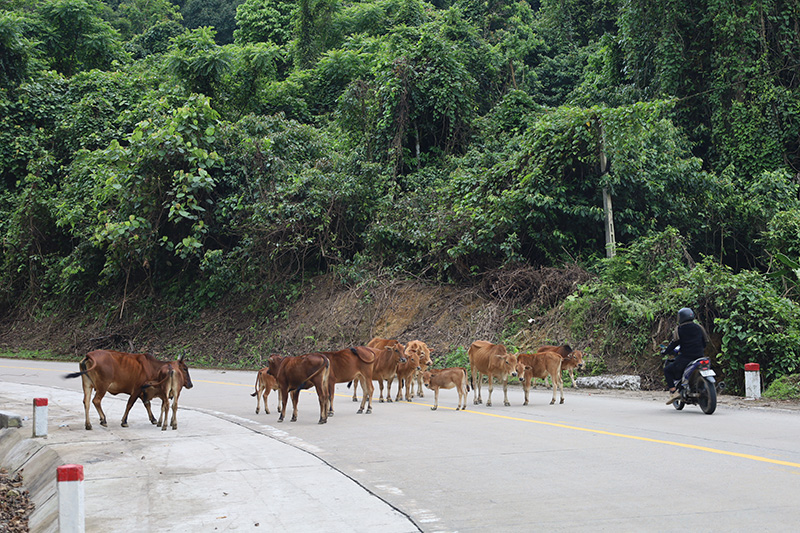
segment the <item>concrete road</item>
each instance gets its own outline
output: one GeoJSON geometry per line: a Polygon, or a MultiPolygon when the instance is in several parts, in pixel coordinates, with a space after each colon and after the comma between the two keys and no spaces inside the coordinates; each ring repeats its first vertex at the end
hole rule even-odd
{"type": "MultiPolygon", "coordinates": [[[[336,414],[325,426],[317,425],[317,403],[313,393],[302,393],[298,423],[277,423],[275,392],[270,395],[271,415],[254,414],[253,384],[256,372],[191,370],[194,388],[181,394],[181,408],[205,412],[246,427],[250,423],[275,427],[274,438],[309,451],[409,517],[424,531],[510,531],[533,527],[546,531],[718,531],[795,530],[798,518],[796,498],[800,487],[800,429],[798,413],[767,409],[741,409],[721,405],[712,416],[704,415],[697,407],[687,406],[681,413],[662,403],[666,393],[654,393],[651,400],[627,399],[567,389],[564,405],[549,405],[551,391],[540,388],[531,392],[531,405],[522,406],[522,389],[509,388],[510,407],[502,407],[502,387],[495,386],[492,408],[473,404],[471,391],[467,411],[455,412],[456,392],[441,391],[438,411],[431,411],[432,393],[410,403],[373,403],[373,415],[358,415],[345,384],[337,385],[336,414]]],[[[80,380],[63,381],[60,376],[78,365],[17,360],[0,360],[0,380],[80,390],[80,380]]],[[[103,401],[110,424],[118,425],[125,403],[103,401]]]]}

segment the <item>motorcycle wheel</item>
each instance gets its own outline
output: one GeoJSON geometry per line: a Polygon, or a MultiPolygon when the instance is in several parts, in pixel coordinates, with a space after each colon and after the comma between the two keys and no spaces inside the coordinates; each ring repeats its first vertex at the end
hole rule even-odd
{"type": "Polygon", "coordinates": [[[683,409],[685,405],[685,402],[682,400],[674,400],[673,403],[674,408],[679,411],[683,409]]]}
{"type": "Polygon", "coordinates": [[[710,415],[715,411],[717,402],[716,393],[716,388],[714,384],[703,378],[698,385],[700,395],[698,399],[698,403],[703,413],[710,415]]]}

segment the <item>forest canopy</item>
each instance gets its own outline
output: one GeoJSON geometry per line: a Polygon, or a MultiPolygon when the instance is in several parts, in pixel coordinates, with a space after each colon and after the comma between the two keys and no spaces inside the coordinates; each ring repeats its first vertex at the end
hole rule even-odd
{"type": "MultiPolygon", "coordinates": [[[[0,0],[0,311],[108,298],[124,302],[129,293],[168,301],[180,295],[199,310],[223,297],[269,286],[281,290],[311,275],[333,271],[346,283],[356,282],[375,268],[446,283],[473,283],[488,272],[519,265],[536,268],[576,263],[599,276],[568,301],[579,336],[581,317],[598,305],[609,331],[621,323],[637,324],[636,339],[652,335],[657,320],[688,304],[722,337],[720,361],[735,370],[752,354],[767,366],[770,379],[799,370],[800,294],[800,4],[794,1],[758,0],[744,4],[719,1],[571,0],[514,1],[330,0],[0,0]],[[603,192],[611,195],[619,258],[606,259],[603,192]],[[644,243],[674,243],[680,255],[649,256],[644,243]],[[652,279],[666,264],[676,275],[652,279]]],[[[647,353],[643,339],[630,348],[647,353]]]]}

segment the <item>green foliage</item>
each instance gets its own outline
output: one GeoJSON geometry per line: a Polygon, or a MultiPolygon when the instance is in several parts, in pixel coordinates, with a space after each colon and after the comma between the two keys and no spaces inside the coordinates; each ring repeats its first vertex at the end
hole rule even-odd
{"type": "Polygon", "coordinates": [[[293,1],[271,0],[246,0],[236,8],[236,19],[237,27],[233,34],[236,44],[267,42],[282,46],[288,44],[292,36],[292,14],[298,4],[293,1]]]}
{"type": "Polygon", "coordinates": [[[800,399],[800,374],[783,375],[771,383],[763,394],[765,398],[781,400],[795,400],[800,399]]]}
{"type": "Polygon", "coordinates": [[[469,358],[466,347],[460,346],[444,355],[444,360],[439,364],[434,363],[437,368],[462,367],[469,369],[469,358]]]}
{"type": "Polygon", "coordinates": [[[243,0],[187,0],[182,5],[181,12],[186,27],[193,30],[205,27],[209,27],[215,29],[214,36],[217,43],[221,45],[232,43],[234,39],[234,33],[236,22],[237,7],[241,4],[243,0]]]}
{"type": "Polygon", "coordinates": [[[214,40],[215,31],[208,27],[201,27],[191,31],[172,38],[173,45],[167,55],[165,64],[168,71],[183,81],[189,91],[203,94],[209,96],[214,96],[221,80],[223,75],[230,69],[231,57],[229,50],[216,44],[214,40]]]}
{"type": "Polygon", "coordinates": [[[70,76],[79,71],[95,68],[109,68],[113,61],[124,58],[118,38],[118,32],[100,17],[102,10],[102,3],[97,0],[54,0],[40,3],[38,12],[41,22],[37,34],[44,56],[52,68],[66,76],[70,76]]]}

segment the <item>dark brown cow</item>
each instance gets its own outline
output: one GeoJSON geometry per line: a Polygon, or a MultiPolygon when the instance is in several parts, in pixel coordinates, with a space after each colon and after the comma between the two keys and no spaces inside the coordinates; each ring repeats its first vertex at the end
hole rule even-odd
{"type": "MultiPolygon", "coordinates": [[[[406,362],[403,345],[396,341],[394,341],[382,348],[372,347],[376,354],[376,358],[373,365],[372,376],[373,381],[378,381],[380,394],[379,399],[380,404],[384,402],[383,392],[384,386],[384,382],[396,377],[398,364],[406,362]]],[[[357,382],[353,384],[354,391],[353,400],[357,402],[356,390],[357,382]]],[[[390,391],[387,390],[386,402],[392,402],[390,391]]]]}
{"type": "MultiPolygon", "coordinates": [[[[129,412],[136,400],[140,398],[144,382],[155,380],[161,367],[168,363],[156,359],[148,354],[137,354],[104,350],[96,350],[86,354],[80,364],[81,371],[69,374],[64,378],[82,377],[82,384],[84,395],[85,419],[85,428],[90,431],[92,427],[89,417],[89,403],[93,403],[100,417],[100,425],[107,426],[106,416],[101,406],[102,399],[106,393],[114,395],[122,393],[130,394],[121,423],[122,427],[128,427],[127,420],[129,412]],[[97,392],[91,400],[92,389],[97,392]]],[[[179,366],[184,376],[185,388],[192,389],[192,384],[185,361],[179,360],[179,366]]],[[[151,423],[156,424],[156,420],[151,411],[150,402],[143,399],[151,423]]]]}
{"type": "Polygon", "coordinates": [[[280,359],[276,374],[276,379],[279,384],[281,408],[278,422],[283,422],[288,401],[289,393],[291,393],[293,406],[292,422],[297,421],[299,394],[301,390],[315,387],[318,396],[320,407],[320,415],[319,424],[326,424],[328,414],[327,410],[331,369],[331,361],[324,355],[320,353],[311,353],[294,357],[287,357],[280,359]]]}
{"type": "Polygon", "coordinates": [[[461,367],[452,367],[449,368],[426,371],[422,373],[422,380],[425,386],[434,391],[434,406],[430,409],[437,410],[438,406],[438,398],[439,390],[443,388],[446,389],[456,388],[458,395],[458,404],[456,410],[466,410],[467,398],[470,389],[468,383],[467,372],[465,368],[461,367]]]}
{"type": "Polygon", "coordinates": [[[186,386],[186,381],[184,378],[184,373],[180,367],[183,357],[181,356],[178,360],[167,363],[161,367],[155,381],[149,381],[144,384],[142,388],[142,397],[143,401],[148,402],[155,397],[161,398],[162,403],[160,416],[156,425],[165,430],[167,429],[167,420],[171,399],[172,413],[170,424],[173,430],[177,430],[177,417],[178,401],[181,390],[186,386]]]}
{"type": "Polygon", "coordinates": [[[424,389],[422,379],[422,373],[426,371],[433,364],[431,354],[433,350],[428,347],[426,343],[418,340],[413,340],[408,343],[406,349],[406,353],[416,353],[419,358],[419,370],[416,371],[411,381],[411,390],[410,394],[413,398],[415,394],[415,385],[417,397],[424,397],[424,389]]]}
{"type": "Polygon", "coordinates": [[[374,389],[372,385],[373,373],[373,367],[376,355],[374,350],[364,345],[333,352],[318,352],[329,358],[331,362],[331,368],[329,386],[329,407],[328,416],[334,416],[333,399],[336,383],[347,383],[358,380],[361,384],[364,393],[358,413],[364,413],[365,405],[367,415],[372,412],[371,402],[374,389]]]}
{"type": "MultiPolygon", "coordinates": [[[[278,384],[276,378],[269,371],[270,367],[266,366],[258,371],[255,384],[255,392],[250,395],[257,398],[257,406],[255,412],[257,414],[259,413],[262,400],[263,398],[264,410],[266,414],[270,414],[270,411],[268,407],[268,397],[272,390],[279,390],[278,384]]],[[[278,410],[281,411],[281,405],[279,400],[278,410]]]]}
{"type": "Polygon", "coordinates": [[[517,373],[516,369],[517,359],[515,355],[507,352],[505,346],[501,344],[493,344],[486,341],[478,340],[473,343],[468,350],[469,361],[471,372],[471,381],[473,389],[473,398],[474,404],[482,404],[481,391],[482,374],[487,376],[489,393],[486,405],[491,406],[491,396],[493,389],[493,377],[496,377],[503,382],[504,404],[509,407],[510,403],[507,398],[508,376],[516,377],[517,373]]]}
{"type": "Polygon", "coordinates": [[[555,352],[539,352],[535,354],[519,354],[517,357],[517,374],[523,377],[524,401],[523,405],[528,405],[529,401],[529,393],[532,378],[537,378],[544,379],[549,375],[554,384],[553,389],[553,395],[550,405],[554,404],[556,400],[556,390],[559,389],[561,393],[561,398],[560,403],[564,404],[563,386],[563,382],[561,374],[562,364],[562,358],[560,354],[555,352]]]}
{"type": "MultiPolygon", "coordinates": [[[[571,380],[571,385],[574,389],[576,387],[574,375],[575,369],[581,370],[583,367],[583,352],[579,350],[574,350],[567,344],[558,346],[550,345],[543,345],[538,348],[537,353],[546,352],[555,352],[562,356],[562,370],[567,370],[571,380]]],[[[545,379],[545,385],[547,385],[547,379],[545,379]]]]}

